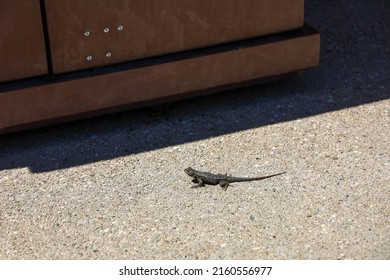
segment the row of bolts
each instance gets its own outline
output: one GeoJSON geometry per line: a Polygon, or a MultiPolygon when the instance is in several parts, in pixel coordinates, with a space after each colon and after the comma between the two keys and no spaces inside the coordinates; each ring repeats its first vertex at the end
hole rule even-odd
{"type": "MultiPolygon", "coordinates": [[[[124,28],[123,25],[119,25],[118,27],[117,25],[117,30],[121,31],[124,28]]],[[[90,31],[85,31],[84,36],[88,37],[91,34],[90,31]]],[[[86,60],[90,61],[94,58],[90,55],[89,54],[86,58],[86,60]]],[[[110,30],[107,26],[103,31],[104,33],[108,33],[110,30]]],[[[111,57],[112,53],[111,52],[107,52],[106,55],[106,57],[111,57]]]]}

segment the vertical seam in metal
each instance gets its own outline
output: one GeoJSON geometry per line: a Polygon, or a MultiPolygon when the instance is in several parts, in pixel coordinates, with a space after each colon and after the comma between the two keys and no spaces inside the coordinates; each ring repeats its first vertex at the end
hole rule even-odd
{"type": "Polygon", "coordinates": [[[48,70],[48,74],[51,75],[53,74],[53,68],[52,61],[50,44],[48,28],[47,19],[46,9],[45,4],[45,0],[40,0],[40,6],[42,22],[44,38],[46,54],[47,64],[48,70]]]}

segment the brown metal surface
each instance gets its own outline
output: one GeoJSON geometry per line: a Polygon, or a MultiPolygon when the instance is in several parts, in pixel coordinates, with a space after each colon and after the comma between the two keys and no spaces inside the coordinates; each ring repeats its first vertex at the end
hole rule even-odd
{"type": "Polygon", "coordinates": [[[47,73],[47,66],[41,17],[39,0],[0,0],[0,59],[1,63],[0,72],[0,82],[40,75],[47,73]]]}
{"type": "Polygon", "coordinates": [[[59,73],[111,64],[218,44],[299,28],[303,26],[304,10],[304,0],[162,0],[66,0],[45,0],[47,20],[54,73],[59,73]]]}
{"type": "Polygon", "coordinates": [[[48,121],[63,120],[80,116],[86,113],[95,114],[102,110],[110,110],[126,105],[134,105],[153,100],[164,98],[173,99],[182,98],[188,94],[231,84],[235,84],[281,74],[288,73],[318,65],[319,61],[319,33],[311,33],[277,41],[251,46],[243,44],[242,48],[205,55],[185,58],[170,62],[151,64],[144,67],[137,67],[122,71],[80,79],[64,81],[0,93],[0,133],[5,133],[19,129],[26,125],[48,121]]]}

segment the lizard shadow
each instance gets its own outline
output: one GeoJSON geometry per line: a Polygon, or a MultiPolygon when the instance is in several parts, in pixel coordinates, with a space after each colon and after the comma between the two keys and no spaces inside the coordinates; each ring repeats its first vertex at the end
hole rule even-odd
{"type": "Polygon", "coordinates": [[[306,2],[306,20],[321,32],[321,63],[319,67],[305,71],[299,75],[275,82],[176,102],[168,108],[156,110],[145,108],[28,131],[0,136],[0,170],[27,167],[34,173],[66,168],[167,147],[249,129],[297,119],[343,109],[390,98],[390,63],[388,59],[390,52],[390,31],[387,16],[390,11],[390,5],[384,1],[379,1],[377,5],[364,4],[363,0],[357,2],[347,1],[331,5],[324,1],[315,0],[306,2]],[[354,5],[356,12],[352,15],[348,5],[354,5]]]}

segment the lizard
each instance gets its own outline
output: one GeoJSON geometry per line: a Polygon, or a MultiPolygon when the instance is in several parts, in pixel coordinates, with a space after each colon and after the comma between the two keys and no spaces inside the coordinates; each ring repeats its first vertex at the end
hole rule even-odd
{"type": "Polygon", "coordinates": [[[198,171],[190,167],[184,169],[186,174],[193,178],[192,182],[197,184],[191,187],[193,188],[204,187],[206,184],[211,185],[219,185],[226,191],[230,183],[260,180],[280,175],[287,173],[285,172],[278,173],[276,174],[259,177],[253,177],[249,178],[241,177],[235,177],[222,174],[215,174],[207,172],[198,171]]]}

